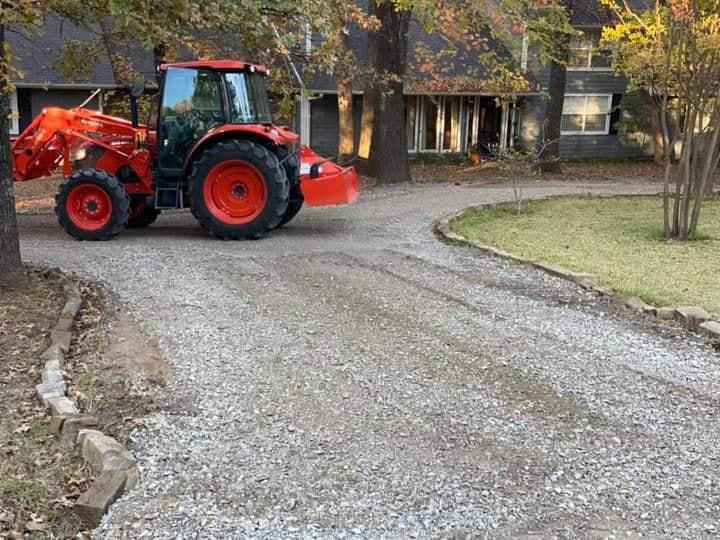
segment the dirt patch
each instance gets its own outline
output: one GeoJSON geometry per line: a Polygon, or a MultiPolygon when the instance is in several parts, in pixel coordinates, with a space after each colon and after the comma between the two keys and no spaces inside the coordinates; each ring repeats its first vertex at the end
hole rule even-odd
{"type": "Polygon", "coordinates": [[[98,417],[101,430],[124,444],[128,441],[130,431],[143,423],[142,418],[158,410],[164,399],[163,387],[168,375],[168,367],[156,344],[144,335],[137,325],[124,316],[109,293],[95,283],[83,282],[81,286],[83,306],[66,364],[69,377],[69,395],[76,400],[81,410],[98,417]]]}
{"type": "Polygon", "coordinates": [[[49,418],[35,395],[35,385],[39,383],[42,366],[39,356],[48,345],[50,332],[57,321],[64,302],[61,282],[43,276],[39,270],[28,269],[28,286],[21,290],[0,290],[0,358],[2,362],[0,373],[0,481],[0,538],[22,536],[63,538],[74,535],[78,528],[78,522],[68,509],[88,484],[89,473],[80,457],[62,448],[50,429],[49,418]]]}
{"type": "MultiPolygon", "coordinates": [[[[612,161],[598,160],[596,161],[570,162],[562,163],[562,174],[548,173],[527,179],[527,181],[546,182],[577,181],[600,182],[663,182],[663,167],[652,162],[642,161],[612,161]]],[[[476,165],[464,162],[448,163],[419,162],[412,165],[412,171],[415,182],[424,183],[432,182],[471,183],[481,186],[508,183],[510,179],[508,172],[493,162],[476,165]]]]}

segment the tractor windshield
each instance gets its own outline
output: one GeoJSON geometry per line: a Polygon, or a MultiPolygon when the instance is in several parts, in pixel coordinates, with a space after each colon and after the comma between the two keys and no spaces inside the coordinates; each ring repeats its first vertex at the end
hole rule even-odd
{"type": "Polygon", "coordinates": [[[271,118],[264,76],[258,73],[234,72],[225,75],[230,106],[230,123],[271,123],[271,118]]]}

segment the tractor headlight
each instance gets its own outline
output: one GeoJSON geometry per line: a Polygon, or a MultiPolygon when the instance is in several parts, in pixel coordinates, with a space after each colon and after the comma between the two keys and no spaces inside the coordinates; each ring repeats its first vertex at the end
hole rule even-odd
{"type": "Polygon", "coordinates": [[[80,161],[84,160],[87,156],[87,150],[85,147],[81,147],[76,150],[73,153],[71,157],[72,161],[80,161]]]}

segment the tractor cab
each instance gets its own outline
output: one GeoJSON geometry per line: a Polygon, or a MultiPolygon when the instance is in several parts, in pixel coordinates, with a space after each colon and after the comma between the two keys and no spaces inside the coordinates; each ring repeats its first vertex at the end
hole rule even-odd
{"type": "Polygon", "coordinates": [[[160,66],[163,74],[158,120],[158,145],[157,154],[159,170],[163,176],[177,176],[182,174],[195,145],[212,130],[224,125],[249,126],[271,126],[271,117],[265,82],[265,71],[264,67],[238,62],[188,62],[160,66]]]}

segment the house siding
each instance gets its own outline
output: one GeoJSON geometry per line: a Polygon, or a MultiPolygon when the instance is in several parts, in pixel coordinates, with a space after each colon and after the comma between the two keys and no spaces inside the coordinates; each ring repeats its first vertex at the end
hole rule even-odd
{"type": "Polygon", "coordinates": [[[613,72],[607,71],[567,71],[566,90],[566,94],[624,94],[627,90],[627,79],[620,76],[616,76],[613,72]]]}
{"type": "MultiPolygon", "coordinates": [[[[630,158],[653,155],[652,138],[646,134],[629,135],[621,134],[610,134],[606,135],[563,135],[559,142],[561,158],[630,158]]],[[[547,97],[538,95],[523,98],[519,104],[520,114],[517,141],[518,145],[525,148],[533,147],[543,140],[543,125],[547,103],[547,97]]],[[[627,85],[626,81],[607,72],[568,72],[568,81],[566,87],[566,94],[625,94],[627,85]]]]}
{"type": "MultiPolygon", "coordinates": [[[[31,113],[33,118],[42,112],[43,108],[50,107],[74,108],[80,105],[90,96],[92,92],[87,90],[60,90],[54,89],[48,90],[36,89],[32,89],[30,93],[31,101],[31,113]]],[[[92,109],[99,109],[99,103],[97,95],[85,107],[92,109]]]]}
{"type": "MultiPolygon", "coordinates": [[[[311,100],[310,146],[321,155],[328,156],[336,156],[339,142],[339,122],[337,100],[336,94],[325,94],[320,98],[311,100]]],[[[353,100],[354,134],[356,148],[359,144],[362,110],[362,96],[356,95],[353,100]]]]}
{"type": "MultiPolygon", "coordinates": [[[[49,107],[54,107],[71,108],[79,106],[89,97],[92,92],[87,90],[71,90],[24,88],[17,88],[18,99],[19,125],[20,132],[26,129],[35,117],[41,113],[44,108],[49,107]]],[[[99,109],[100,104],[99,96],[95,96],[85,107],[93,109],[99,109]]]]}

